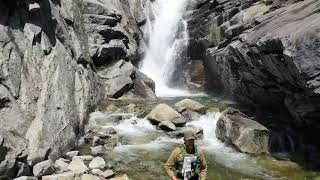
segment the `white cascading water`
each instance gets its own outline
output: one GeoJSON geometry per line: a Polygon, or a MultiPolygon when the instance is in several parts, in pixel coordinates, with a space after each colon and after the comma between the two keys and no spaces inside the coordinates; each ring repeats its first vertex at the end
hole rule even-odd
{"type": "Polygon", "coordinates": [[[170,88],[167,86],[167,82],[170,78],[174,70],[175,61],[182,51],[188,44],[188,39],[187,24],[185,20],[183,20],[183,15],[189,0],[156,0],[148,6],[144,8],[147,21],[145,33],[145,37],[149,40],[146,55],[142,62],[140,70],[145,74],[155,81],[156,87],[156,92],[157,96],[187,96],[191,94],[186,91],[170,88]],[[179,35],[176,34],[179,29],[179,35]],[[182,25],[182,29],[178,27],[182,25]]]}

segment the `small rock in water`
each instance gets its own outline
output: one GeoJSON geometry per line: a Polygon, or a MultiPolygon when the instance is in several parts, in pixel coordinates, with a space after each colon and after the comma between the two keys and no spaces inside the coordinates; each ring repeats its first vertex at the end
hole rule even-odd
{"type": "Polygon", "coordinates": [[[114,112],[118,110],[118,107],[115,105],[114,104],[110,104],[106,109],[107,112],[114,112]]]}
{"type": "Polygon", "coordinates": [[[94,156],[101,155],[105,153],[106,151],[105,147],[101,145],[98,146],[92,147],[91,148],[91,154],[94,156]]]}
{"type": "Polygon", "coordinates": [[[106,164],[103,158],[99,157],[95,157],[89,164],[89,168],[92,169],[104,169],[106,165],[106,164]]]}
{"type": "Polygon", "coordinates": [[[83,161],[90,161],[94,159],[95,158],[91,155],[87,155],[83,156],[77,156],[73,157],[73,159],[77,158],[83,161]]]}
{"type": "Polygon", "coordinates": [[[147,119],[151,121],[154,124],[158,124],[162,122],[163,121],[170,121],[174,123],[173,120],[180,118],[181,116],[179,113],[172,108],[166,104],[159,104],[154,108],[153,108],[151,112],[147,115],[147,119]]]}
{"type": "Polygon", "coordinates": [[[33,168],[33,172],[34,176],[39,177],[46,175],[49,175],[55,172],[54,164],[53,164],[52,160],[47,160],[36,164],[33,168]]]}
{"type": "Polygon", "coordinates": [[[69,151],[71,152],[67,152],[66,155],[67,157],[72,158],[75,156],[78,156],[79,152],[80,151],[69,151]]]}
{"type": "Polygon", "coordinates": [[[180,101],[175,104],[175,105],[177,108],[181,107],[185,107],[189,109],[190,110],[196,111],[197,112],[201,114],[205,114],[207,108],[203,105],[196,101],[189,99],[184,99],[180,101]]]}
{"type": "Polygon", "coordinates": [[[183,112],[182,115],[183,117],[189,121],[197,120],[199,119],[201,115],[198,113],[194,111],[190,110],[187,110],[183,112]]]}
{"type": "Polygon", "coordinates": [[[81,173],[88,171],[88,168],[81,159],[77,158],[73,158],[71,162],[68,166],[68,169],[72,171],[83,172],[81,173]]]}
{"type": "Polygon", "coordinates": [[[110,178],[114,176],[116,174],[111,170],[109,169],[100,174],[101,177],[106,178],[110,178]]]}
{"type": "Polygon", "coordinates": [[[109,134],[107,135],[112,134],[117,134],[116,130],[112,127],[108,127],[106,128],[100,129],[102,130],[98,133],[107,134],[109,134]]]}
{"type": "Polygon", "coordinates": [[[92,147],[99,146],[100,145],[104,145],[105,144],[103,140],[96,136],[93,137],[92,147]]]}
{"type": "Polygon", "coordinates": [[[104,147],[108,150],[112,150],[118,143],[118,136],[116,135],[111,136],[108,140],[107,138],[105,141],[105,143],[104,147]]]}

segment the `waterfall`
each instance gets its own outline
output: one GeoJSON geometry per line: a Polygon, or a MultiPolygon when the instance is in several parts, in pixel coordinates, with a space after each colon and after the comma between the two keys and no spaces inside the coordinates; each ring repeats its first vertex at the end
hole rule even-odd
{"type": "Polygon", "coordinates": [[[188,39],[187,24],[185,20],[182,19],[189,0],[157,0],[144,7],[145,14],[147,18],[145,33],[145,36],[148,41],[148,46],[145,57],[142,62],[140,70],[145,74],[155,81],[156,87],[156,94],[159,96],[177,96],[189,95],[189,93],[185,91],[174,89],[168,87],[168,82],[170,79],[175,68],[175,61],[180,57],[181,53],[188,45],[188,39]]]}

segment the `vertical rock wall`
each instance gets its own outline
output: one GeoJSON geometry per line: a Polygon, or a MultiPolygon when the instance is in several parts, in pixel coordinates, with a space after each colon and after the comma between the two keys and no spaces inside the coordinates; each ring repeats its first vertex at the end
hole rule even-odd
{"type": "Polygon", "coordinates": [[[87,37],[84,31],[81,1],[69,0],[27,0],[23,1],[3,0],[0,4],[0,125],[0,152],[0,175],[16,176],[19,162],[32,165],[47,158],[55,159],[63,153],[76,145],[79,134],[83,129],[89,113],[96,105],[99,98],[99,88],[97,84],[97,78],[92,68],[92,61],[90,57],[87,37]]]}

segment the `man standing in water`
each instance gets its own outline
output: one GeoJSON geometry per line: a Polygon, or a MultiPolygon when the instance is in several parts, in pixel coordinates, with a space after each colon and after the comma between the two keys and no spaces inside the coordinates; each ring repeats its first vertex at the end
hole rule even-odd
{"type": "Polygon", "coordinates": [[[165,165],[165,170],[169,177],[171,177],[171,180],[176,180],[180,179],[187,180],[205,180],[207,172],[207,166],[204,154],[204,150],[197,148],[194,142],[196,138],[195,137],[194,133],[191,131],[186,131],[184,134],[184,146],[178,147],[172,152],[170,156],[165,165]]]}

